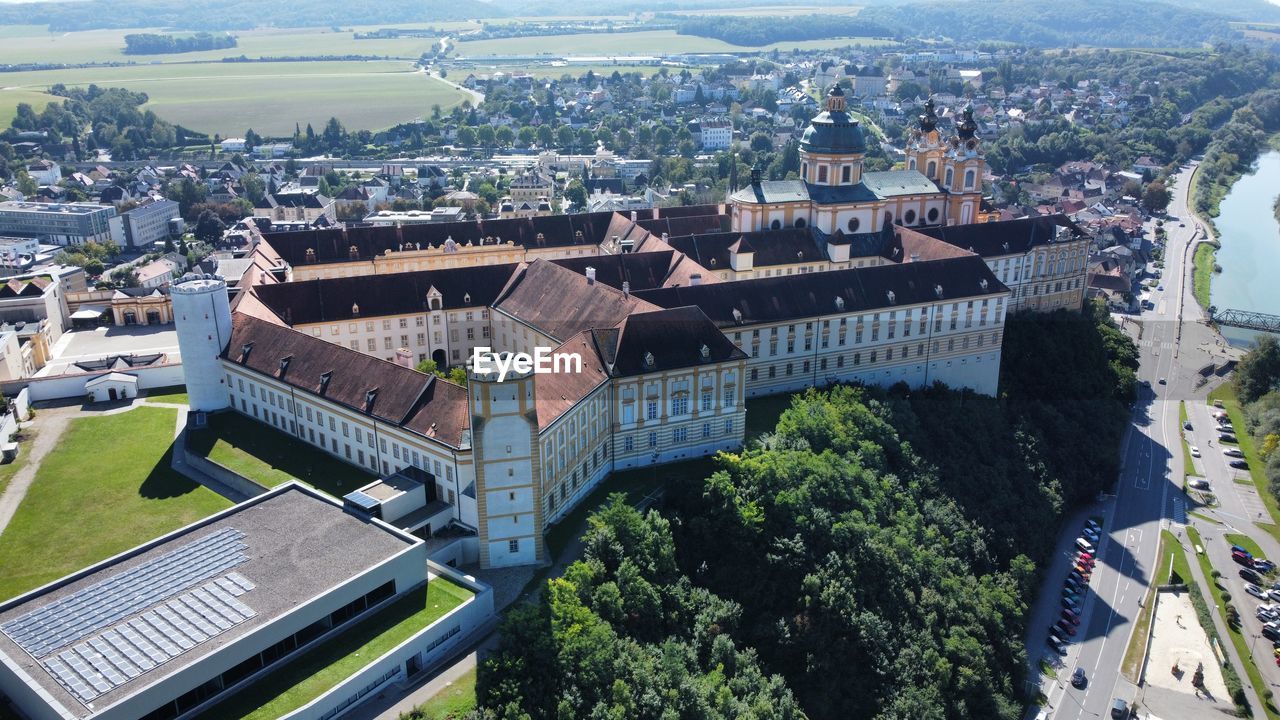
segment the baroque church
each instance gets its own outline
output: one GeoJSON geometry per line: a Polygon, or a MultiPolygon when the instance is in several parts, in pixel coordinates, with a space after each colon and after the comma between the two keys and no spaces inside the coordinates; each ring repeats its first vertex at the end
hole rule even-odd
{"type": "Polygon", "coordinates": [[[865,172],[862,165],[867,151],[867,136],[858,119],[848,112],[844,91],[837,85],[828,92],[823,112],[814,117],[799,143],[800,179],[774,181],[762,180],[758,171],[753,171],[750,185],[731,194],[729,200],[732,229],[741,233],[809,227],[834,238],[862,235],[878,235],[890,226],[922,227],[967,224],[991,220],[984,208],[982,196],[982,177],[985,167],[984,150],[976,134],[977,126],[970,109],[964,110],[952,138],[944,138],[938,129],[938,119],[932,99],[927,102],[907,145],[907,169],[865,172]]]}

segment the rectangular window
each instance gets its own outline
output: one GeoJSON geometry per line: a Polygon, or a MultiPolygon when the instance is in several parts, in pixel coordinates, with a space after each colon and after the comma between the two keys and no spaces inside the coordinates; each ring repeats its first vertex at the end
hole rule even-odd
{"type": "Polygon", "coordinates": [[[515,554],[519,552],[519,539],[513,539],[508,541],[508,549],[510,554],[515,554]]]}
{"type": "Polygon", "coordinates": [[[672,398],[671,407],[671,411],[673,415],[686,415],[689,411],[689,399],[687,395],[682,394],[672,398]]]}
{"type": "Polygon", "coordinates": [[[733,434],[733,419],[726,419],[724,422],[724,434],[733,434]]]}
{"type": "Polygon", "coordinates": [[[650,400],[646,402],[646,420],[656,420],[658,417],[658,402],[650,400]]]}
{"type": "Polygon", "coordinates": [[[702,438],[709,438],[711,434],[711,423],[704,423],[702,426],[702,438]]]}
{"type": "Polygon", "coordinates": [[[708,411],[712,410],[713,404],[713,394],[709,391],[704,391],[701,395],[701,411],[708,411]]]}
{"type": "Polygon", "coordinates": [[[651,448],[657,448],[657,432],[650,432],[648,435],[648,446],[651,448]]]}
{"type": "Polygon", "coordinates": [[[687,428],[683,427],[673,429],[672,435],[674,443],[683,443],[687,441],[687,428]]]}
{"type": "Polygon", "coordinates": [[[624,452],[632,452],[634,449],[634,438],[630,436],[624,437],[624,452]]]}

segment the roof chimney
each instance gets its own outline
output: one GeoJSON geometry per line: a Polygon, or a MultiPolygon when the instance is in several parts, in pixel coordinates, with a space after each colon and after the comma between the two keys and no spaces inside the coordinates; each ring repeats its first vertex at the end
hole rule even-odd
{"type": "Polygon", "coordinates": [[[397,364],[407,368],[413,369],[414,365],[412,359],[412,352],[407,348],[402,347],[396,350],[394,362],[397,364]]]}
{"type": "Polygon", "coordinates": [[[586,275],[587,281],[589,285],[594,285],[596,280],[596,271],[594,267],[587,266],[586,271],[586,275]]]}
{"type": "Polygon", "coordinates": [[[630,285],[629,281],[623,281],[622,286],[622,292],[625,298],[630,298],[630,285]]]}
{"type": "Polygon", "coordinates": [[[919,253],[911,253],[909,257],[909,262],[919,262],[920,258],[919,253]]]}
{"type": "Polygon", "coordinates": [[[690,286],[698,286],[702,284],[702,275],[699,273],[695,273],[690,276],[690,286]]]}
{"type": "Polygon", "coordinates": [[[636,211],[632,210],[630,213],[630,218],[631,222],[635,223],[638,219],[638,215],[636,211]]]}

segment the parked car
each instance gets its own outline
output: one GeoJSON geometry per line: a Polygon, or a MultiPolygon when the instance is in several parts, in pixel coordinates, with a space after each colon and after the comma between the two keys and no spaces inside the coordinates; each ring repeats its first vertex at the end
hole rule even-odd
{"type": "Polygon", "coordinates": [[[1082,551],[1092,554],[1095,554],[1095,550],[1093,545],[1083,537],[1081,537],[1076,539],[1076,547],[1082,551]]]}
{"type": "Polygon", "coordinates": [[[1064,619],[1060,619],[1055,625],[1055,627],[1059,628],[1069,636],[1074,636],[1077,632],[1076,626],[1064,619]]]}
{"type": "Polygon", "coordinates": [[[1191,431],[1193,428],[1192,424],[1189,420],[1185,422],[1184,421],[1183,428],[1184,430],[1191,431]]]}
{"type": "MultiPolygon", "coordinates": [[[[1268,589],[1267,594],[1269,598],[1276,601],[1280,601],[1280,590],[1274,589],[1268,589]]],[[[1273,614],[1275,611],[1273,608],[1272,610],[1273,614]]]]}
{"type": "Polygon", "coordinates": [[[1080,616],[1079,613],[1073,610],[1064,608],[1062,612],[1063,617],[1064,617],[1071,621],[1075,624],[1079,624],[1080,620],[1080,616]]]}
{"type": "Polygon", "coordinates": [[[1263,636],[1272,641],[1280,641],[1280,630],[1277,629],[1269,624],[1263,626],[1261,631],[1263,636]]]}
{"type": "Polygon", "coordinates": [[[1193,458],[1201,458],[1201,453],[1197,446],[1189,446],[1189,452],[1193,458]]]}
{"type": "Polygon", "coordinates": [[[1127,701],[1121,698],[1114,698],[1111,708],[1111,717],[1115,720],[1126,720],[1129,716],[1129,707],[1127,701]]]}
{"type": "Polygon", "coordinates": [[[1260,584],[1262,580],[1259,574],[1250,568],[1244,567],[1238,571],[1239,576],[1249,583],[1256,584],[1260,584]]]}
{"type": "Polygon", "coordinates": [[[1217,399],[1216,398],[1213,402],[1213,406],[1220,409],[1224,408],[1224,404],[1221,400],[1217,399]]]}
{"type": "Polygon", "coordinates": [[[1188,486],[1194,489],[1207,491],[1210,490],[1210,484],[1203,478],[1193,478],[1188,481],[1188,486]]]}
{"type": "Polygon", "coordinates": [[[1075,601],[1067,597],[1063,597],[1062,602],[1063,607],[1074,612],[1078,612],[1079,604],[1075,601]]]}
{"type": "Polygon", "coordinates": [[[1264,600],[1269,598],[1263,590],[1255,584],[1251,583],[1245,583],[1245,591],[1249,594],[1264,600]]]}
{"type": "Polygon", "coordinates": [[[1237,469],[1248,469],[1249,467],[1248,463],[1242,459],[1233,459],[1228,463],[1230,467],[1237,469]]]}
{"type": "Polygon", "coordinates": [[[1248,567],[1252,567],[1252,558],[1248,555],[1232,552],[1232,559],[1237,563],[1248,567]]]}
{"type": "Polygon", "coordinates": [[[1238,444],[1238,440],[1234,434],[1226,433],[1219,433],[1218,438],[1220,442],[1232,443],[1233,444],[1238,444]]]}
{"type": "Polygon", "coordinates": [[[1233,554],[1242,554],[1251,558],[1252,556],[1250,551],[1245,548],[1241,546],[1236,545],[1232,545],[1230,549],[1233,554]]]}
{"type": "Polygon", "coordinates": [[[1223,454],[1228,457],[1239,458],[1243,458],[1244,454],[1237,448],[1226,448],[1223,450],[1223,454]]]}
{"type": "Polygon", "coordinates": [[[1094,519],[1091,518],[1086,521],[1085,526],[1096,530],[1100,530],[1101,528],[1100,524],[1094,519]]]}
{"type": "Polygon", "coordinates": [[[1232,424],[1228,421],[1224,421],[1220,423],[1218,428],[1219,432],[1234,433],[1234,428],[1232,424]]]}
{"type": "Polygon", "coordinates": [[[1166,378],[1162,377],[1158,379],[1158,384],[1165,385],[1167,384],[1166,378]]]}
{"type": "Polygon", "coordinates": [[[1054,639],[1052,636],[1047,639],[1047,646],[1061,656],[1067,655],[1067,647],[1062,641],[1054,639]]]}
{"type": "Polygon", "coordinates": [[[1253,559],[1253,568],[1259,572],[1264,573],[1268,573],[1275,569],[1275,564],[1270,561],[1263,559],[1253,559]]]}
{"type": "Polygon", "coordinates": [[[1084,669],[1078,666],[1073,672],[1071,679],[1072,686],[1078,689],[1086,687],[1087,682],[1086,675],[1084,669]]]}

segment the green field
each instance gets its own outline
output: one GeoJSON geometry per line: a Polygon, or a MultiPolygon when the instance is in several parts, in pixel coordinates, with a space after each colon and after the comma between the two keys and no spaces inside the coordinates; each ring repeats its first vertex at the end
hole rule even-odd
{"type": "MultiPolygon", "coordinates": [[[[598,76],[609,76],[616,71],[623,74],[634,73],[650,76],[658,73],[661,68],[657,66],[614,64],[529,65],[525,64],[519,66],[509,65],[493,65],[469,67],[465,69],[459,68],[451,71],[450,78],[463,78],[469,73],[479,75],[491,75],[496,72],[513,73],[527,73],[535,77],[542,78],[558,79],[567,74],[575,78],[581,77],[589,71],[593,72],[598,76]]],[[[679,73],[681,68],[667,66],[670,73],[679,73]]]]}
{"type": "MultiPolygon", "coordinates": [[[[34,90],[23,88],[15,88],[4,85],[0,87],[0,129],[5,129],[11,124],[16,114],[18,104],[25,103],[32,105],[36,112],[41,112],[49,103],[59,99],[54,96],[34,90]]],[[[0,78],[0,83],[5,82],[0,78]]]]}
{"type": "Polygon", "coordinates": [[[673,30],[616,33],[592,33],[520,37],[457,42],[454,55],[462,58],[491,55],[563,55],[569,49],[575,55],[598,55],[661,54],[675,51],[695,53],[744,52],[755,50],[789,49],[793,48],[812,49],[839,47],[856,43],[871,45],[888,44],[892,42],[868,38],[841,38],[821,40],[782,42],[760,47],[737,46],[717,39],[678,34],[673,30]]]}
{"type": "Polygon", "coordinates": [[[170,450],[176,422],[175,409],[142,407],[119,414],[76,419],[69,424],[54,450],[44,457],[34,480],[8,527],[0,535],[0,599],[10,598],[81,569],[231,506],[228,500],[176,473],[170,466],[170,450]]]}
{"type": "Polygon", "coordinates": [[[128,62],[146,63],[215,60],[243,55],[250,58],[310,55],[344,55],[387,56],[415,59],[435,45],[437,38],[408,38],[355,40],[353,30],[366,31],[376,28],[362,27],[335,32],[329,28],[265,28],[233,32],[238,42],[237,47],[186,53],[150,55],[125,55],[124,35],[143,32],[166,33],[164,29],[109,29],[63,33],[49,33],[41,26],[18,26],[5,29],[0,49],[0,63],[46,62],[51,63],[128,62]]]}
{"type": "Polygon", "coordinates": [[[151,100],[144,106],[164,119],[198,131],[237,137],[250,127],[262,135],[292,135],[296,123],[321,128],[331,115],[352,129],[380,129],[428,115],[435,104],[447,109],[469,97],[438,79],[411,70],[408,63],[398,61],[350,62],[162,64],[8,73],[0,79],[7,86],[38,92],[56,84],[122,87],[147,93],[151,100]]]}

